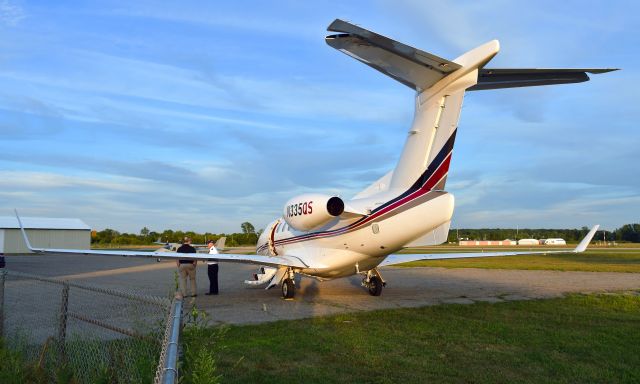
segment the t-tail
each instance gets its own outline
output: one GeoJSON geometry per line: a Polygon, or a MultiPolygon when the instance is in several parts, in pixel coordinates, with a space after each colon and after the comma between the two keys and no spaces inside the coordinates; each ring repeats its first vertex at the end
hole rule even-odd
{"type": "Polygon", "coordinates": [[[608,72],[615,69],[488,69],[483,67],[499,52],[500,46],[497,40],[490,41],[466,53],[451,61],[406,45],[344,21],[337,19],[327,29],[340,34],[327,36],[326,41],[329,45],[415,90],[415,116],[399,160],[394,170],[368,188],[379,185],[388,190],[426,189],[431,190],[444,190],[465,91],[581,82],[589,80],[587,72],[594,74],[608,72]]]}

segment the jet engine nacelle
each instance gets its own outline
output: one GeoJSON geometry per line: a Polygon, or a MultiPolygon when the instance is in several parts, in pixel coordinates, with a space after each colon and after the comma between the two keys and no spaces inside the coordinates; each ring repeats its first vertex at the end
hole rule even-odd
{"type": "Polygon", "coordinates": [[[320,226],[341,215],[344,211],[345,205],[342,199],[336,196],[332,196],[320,194],[304,194],[295,197],[286,202],[283,212],[283,216],[287,224],[297,230],[306,231],[320,226]]]}

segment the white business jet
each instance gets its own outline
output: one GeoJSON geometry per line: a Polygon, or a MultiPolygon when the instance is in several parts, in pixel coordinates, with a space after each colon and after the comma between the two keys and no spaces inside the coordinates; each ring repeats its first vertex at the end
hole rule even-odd
{"type": "Polygon", "coordinates": [[[326,37],[327,44],[415,90],[415,117],[396,167],[350,200],[317,193],[302,194],[291,199],[285,204],[282,216],[269,224],[259,238],[255,255],[224,254],[208,255],[167,252],[113,251],[33,248],[22,229],[26,244],[33,252],[46,253],[113,255],[162,258],[214,259],[223,262],[251,263],[263,266],[246,284],[265,285],[267,289],[281,285],[283,298],[293,298],[295,291],[295,275],[299,274],[324,280],[359,274],[363,275],[362,285],[374,296],[379,296],[386,283],[377,268],[416,260],[542,254],[584,251],[598,228],[596,224],[573,251],[563,251],[426,254],[394,254],[405,247],[437,245],[446,241],[454,208],[454,197],[445,188],[463,97],[466,91],[582,82],[589,80],[587,73],[600,74],[615,69],[490,69],[484,67],[499,52],[499,42],[494,40],[476,48],[451,61],[414,48],[341,20],[335,20],[327,29],[337,33],[326,37]]]}

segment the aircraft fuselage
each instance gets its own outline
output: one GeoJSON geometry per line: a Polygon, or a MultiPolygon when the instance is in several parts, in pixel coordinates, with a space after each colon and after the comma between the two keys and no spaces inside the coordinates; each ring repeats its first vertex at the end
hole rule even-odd
{"type": "Polygon", "coordinates": [[[257,243],[256,254],[268,256],[286,255],[300,258],[311,265],[323,267],[302,269],[298,272],[323,279],[328,279],[348,276],[375,268],[386,256],[399,250],[408,243],[428,233],[451,219],[455,201],[451,194],[441,191],[427,191],[423,193],[419,190],[405,196],[400,195],[388,201],[380,202],[385,196],[376,196],[366,199],[352,200],[347,203],[369,213],[361,217],[345,218],[337,218],[325,226],[312,231],[298,231],[286,224],[283,218],[275,219],[264,229],[257,243]]]}

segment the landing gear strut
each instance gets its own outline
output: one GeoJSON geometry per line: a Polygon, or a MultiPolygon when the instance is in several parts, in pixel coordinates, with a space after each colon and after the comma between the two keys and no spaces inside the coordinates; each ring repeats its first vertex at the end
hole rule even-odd
{"type": "Polygon", "coordinates": [[[386,284],[379,272],[375,267],[374,269],[367,271],[365,278],[362,281],[362,285],[368,289],[369,293],[373,296],[380,296],[383,288],[386,284]]]}
{"type": "Polygon", "coordinates": [[[295,294],[295,289],[294,274],[293,269],[289,268],[282,282],[282,296],[286,299],[290,299],[294,298],[295,294]]]}

